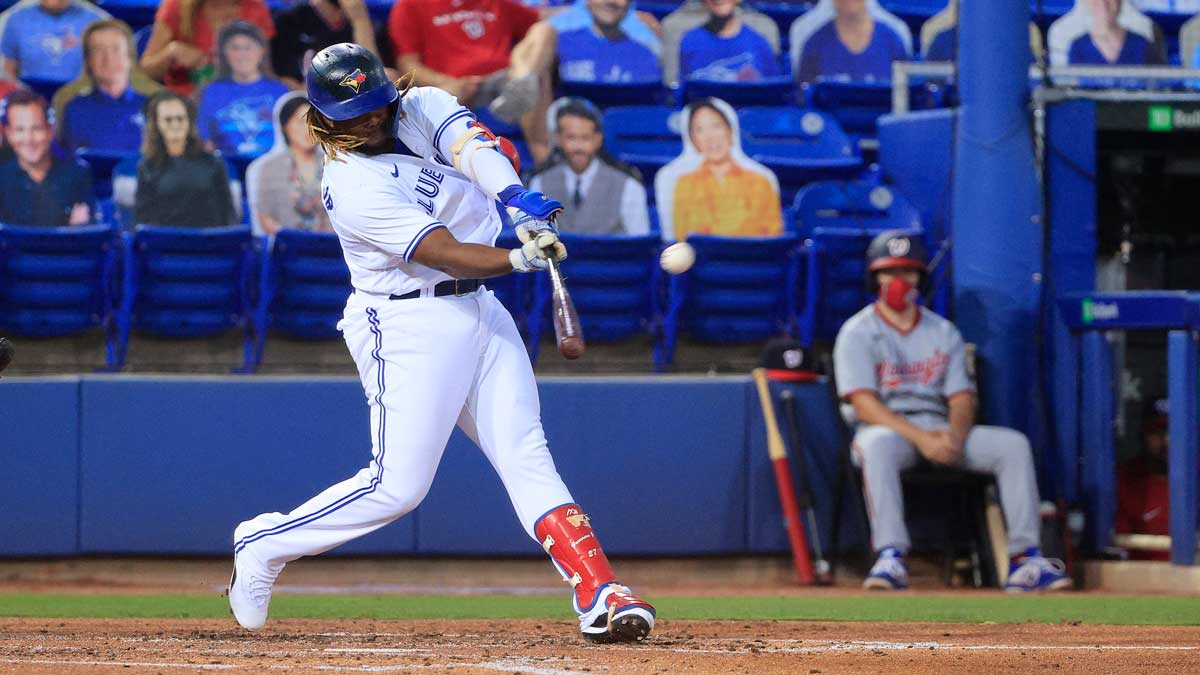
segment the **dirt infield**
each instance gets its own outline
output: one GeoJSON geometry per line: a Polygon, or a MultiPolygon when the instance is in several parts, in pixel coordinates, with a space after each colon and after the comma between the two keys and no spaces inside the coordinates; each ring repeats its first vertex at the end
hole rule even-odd
{"type": "Polygon", "coordinates": [[[257,635],[236,629],[230,620],[166,620],[0,619],[0,672],[29,674],[120,673],[403,672],[468,674],[519,673],[534,675],[575,675],[663,673],[809,673],[879,672],[994,673],[1172,673],[1195,672],[1200,662],[1200,628],[1184,628],[1022,624],[1010,625],[817,623],[803,622],[661,622],[654,636],[643,644],[628,646],[592,646],[581,641],[571,623],[538,621],[278,621],[257,635]]]}

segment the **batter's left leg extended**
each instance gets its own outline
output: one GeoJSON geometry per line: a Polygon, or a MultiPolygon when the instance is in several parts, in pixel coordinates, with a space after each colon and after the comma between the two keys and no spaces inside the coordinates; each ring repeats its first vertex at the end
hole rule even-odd
{"type": "Polygon", "coordinates": [[[490,292],[480,294],[481,313],[491,334],[479,364],[477,377],[460,418],[460,426],[480,446],[504,484],[524,530],[542,546],[574,590],[573,605],[580,618],[580,630],[587,639],[598,642],[623,642],[643,640],[654,627],[655,609],[619,583],[582,508],[577,505],[557,472],[540,421],[540,402],[529,358],[510,315],[490,292]]]}

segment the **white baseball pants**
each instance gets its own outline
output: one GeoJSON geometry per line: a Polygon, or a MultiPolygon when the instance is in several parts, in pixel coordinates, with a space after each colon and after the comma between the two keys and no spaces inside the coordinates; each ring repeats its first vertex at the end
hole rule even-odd
{"type": "Polygon", "coordinates": [[[479,445],[503,482],[522,525],[533,539],[535,521],[552,508],[575,501],[556,471],[540,422],[540,403],[530,360],[510,314],[488,289],[483,288],[468,295],[392,300],[360,293],[351,294],[339,326],[356,364],[370,407],[373,461],[354,476],[332,486],[288,513],[265,513],[237,527],[235,554],[251,556],[258,564],[275,571],[296,558],[317,554],[376,530],[416,508],[428,492],[449,437],[456,424],[479,445]]]}

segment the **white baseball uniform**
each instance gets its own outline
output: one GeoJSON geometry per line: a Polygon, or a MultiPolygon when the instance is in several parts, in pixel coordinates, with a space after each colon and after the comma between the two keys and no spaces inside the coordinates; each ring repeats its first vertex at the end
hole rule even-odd
{"type": "Polygon", "coordinates": [[[369,403],[372,434],[372,462],[354,476],[332,486],[289,513],[265,513],[238,526],[234,551],[276,574],[290,560],[322,552],[375,530],[416,508],[427,494],[450,434],[456,424],[479,445],[502,480],[522,525],[532,538],[536,521],[554,508],[574,501],[554,466],[540,422],[540,403],[530,360],[510,314],[486,287],[463,295],[434,296],[433,286],[452,277],[412,261],[413,252],[428,233],[443,226],[459,241],[492,245],[502,227],[494,199],[451,166],[451,146],[474,116],[439,88],[411,88],[402,100],[403,118],[397,122],[395,152],[371,156],[346,152],[325,163],[323,199],[344,251],[354,289],[339,327],[356,364],[369,403]],[[388,299],[418,290],[419,298],[388,299]]]}
{"type": "MultiPolygon", "coordinates": [[[[858,391],[873,391],[889,409],[925,429],[948,428],[948,402],[954,395],[973,393],[974,388],[967,374],[964,344],[958,329],[946,319],[921,307],[914,327],[904,332],[886,320],[873,303],[850,318],[841,328],[835,341],[834,356],[838,395],[845,401],[858,391]]],[[[975,424],[965,441],[962,468],[995,474],[1008,527],[1010,553],[1017,554],[1039,545],[1038,495],[1030,445],[1025,436],[1013,429],[975,424]]],[[[920,457],[915,447],[894,430],[881,425],[857,424],[852,445],[852,459],[862,470],[874,551],[891,547],[905,553],[911,546],[904,519],[900,472],[915,465],[920,457]]],[[[842,412],[850,424],[856,424],[853,407],[846,402],[842,412]]]]}

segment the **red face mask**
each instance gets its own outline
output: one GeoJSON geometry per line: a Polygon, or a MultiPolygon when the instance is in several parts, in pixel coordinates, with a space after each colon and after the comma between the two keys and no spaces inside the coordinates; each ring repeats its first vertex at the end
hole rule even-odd
{"type": "Polygon", "coordinates": [[[918,294],[916,288],[903,277],[897,276],[881,288],[880,296],[888,307],[897,312],[902,312],[914,303],[918,294]]]}

